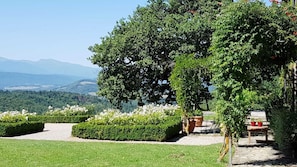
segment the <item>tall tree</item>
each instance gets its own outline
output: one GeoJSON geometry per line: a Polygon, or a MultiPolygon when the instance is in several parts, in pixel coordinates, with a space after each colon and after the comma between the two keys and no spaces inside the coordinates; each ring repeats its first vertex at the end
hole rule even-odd
{"type": "Polygon", "coordinates": [[[174,65],[174,58],[181,54],[196,53],[197,56],[207,56],[212,32],[211,24],[219,11],[220,5],[219,1],[199,0],[194,1],[184,0],[150,0],[146,7],[138,7],[134,14],[126,20],[120,20],[110,34],[102,39],[101,44],[96,44],[89,48],[94,54],[91,58],[92,62],[103,68],[99,75],[98,82],[100,89],[99,94],[104,96],[117,106],[121,107],[121,102],[133,99],[137,99],[139,104],[141,105],[147,102],[166,103],[171,103],[175,101],[174,91],[170,87],[168,79],[174,65]]]}

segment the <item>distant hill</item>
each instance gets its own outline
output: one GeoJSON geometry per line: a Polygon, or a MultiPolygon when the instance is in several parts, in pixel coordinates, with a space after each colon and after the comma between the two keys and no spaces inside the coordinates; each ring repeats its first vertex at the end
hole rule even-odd
{"type": "Polygon", "coordinates": [[[67,92],[78,93],[83,94],[96,95],[96,92],[98,92],[98,86],[96,80],[84,79],[86,80],[81,80],[68,85],[67,85],[54,89],[56,91],[67,92]]]}
{"type": "Polygon", "coordinates": [[[78,76],[87,79],[92,79],[96,78],[98,73],[100,69],[99,68],[95,68],[64,62],[57,61],[52,59],[44,59],[37,61],[17,60],[13,60],[0,57],[0,72],[8,72],[23,73],[32,74],[53,75],[51,74],[59,75],[63,75],[78,76]]]}
{"type": "Polygon", "coordinates": [[[7,72],[0,72],[0,79],[1,77],[0,84],[0,89],[9,90],[48,90],[72,83],[82,79],[84,78],[77,76],[57,75],[48,75],[28,74],[21,73],[7,72]]]}
{"type": "Polygon", "coordinates": [[[80,65],[48,59],[48,60],[33,61],[19,60],[12,60],[0,57],[0,90],[31,90],[35,91],[46,90],[57,90],[67,92],[72,92],[84,94],[93,94],[98,91],[96,80],[98,74],[101,68],[96,68],[88,67],[80,65]]]}

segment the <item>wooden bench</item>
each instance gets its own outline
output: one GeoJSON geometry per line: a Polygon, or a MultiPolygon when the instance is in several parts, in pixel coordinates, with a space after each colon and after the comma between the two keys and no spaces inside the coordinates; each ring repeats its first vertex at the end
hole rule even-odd
{"type": "Polygon", "coordinates": [[[248,143],[252,142],[251,141],[251,134],[254,132],[263,132],[265,135],[265,140],[267,143],[268,139],[268,132],[270,123],[267,120],[266,114],[265,111],[261,111],[257,110],[258,111],[251,111],[249,117],[248,115],[246,123],[248,135],[248,143]],[[261,120],[263,122],[263,126],[251,126],[251,121],[252,119],[257,120],[261,120]]]}
{"type": "Polygon", "coordinates": [[[251,111],[249,115],[247,116],[246,125],[250,125],[251,120],[254,119],[255,121],[260,120],[262,121],[264,126],[269,126],[270,124],[267,119],[265,111],[255,110],[257,111],[251,111]]]}
{"type": "Polygon", "coordinates": [[[267,143],[268,139],[268,126],[260,126],[262,127],[258,126],[247,126],[248,136],[248,142],[250,145],[251,139],[251,133],[254,132],[264,132],[265,136],[265,140],[267,143]]]}

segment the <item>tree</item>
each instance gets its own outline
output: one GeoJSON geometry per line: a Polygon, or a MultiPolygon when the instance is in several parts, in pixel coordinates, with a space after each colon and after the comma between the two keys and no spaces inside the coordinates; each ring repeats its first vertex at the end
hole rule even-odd
{"type": "Polygon", "coordinates": [[[122,102],[136,99],[140,106],[147,102],[164,103],[171,103],[175,102],[175,94],[170,85],[168,79],[173,68],[174,64],[174,58],[182,54],[196,53],[197,56],[209,56],[208,49],[210,45],[210,39],[212,32],[211,24],[219,10],[221,4],[214,0],[212,1],[205,0],[199,1],[177,0],[150,0],[146,7],[138,7],[134,14],[127,20],[120,20],[110,34],[106,37],[102,38],[101,44],[96,44],[89,48],[94,54],[90,59],[95,64],[103,68],[99,75],[98,82],[100,89],[99,94],[104,96],[117,106],[120,107],[122,102]]]}

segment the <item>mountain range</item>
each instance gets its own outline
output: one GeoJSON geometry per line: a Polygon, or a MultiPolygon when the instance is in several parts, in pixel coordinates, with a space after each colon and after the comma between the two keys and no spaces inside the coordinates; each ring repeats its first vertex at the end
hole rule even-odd
{"type": "Polygon", "coordinates": [[[100,68],[94,68],[55,60],[51,59],[45,59],[37,61],[17,60],[13,60],[5,58],[0,57],[0,89],[5,90],[50,90],[67,91],[79,93],[91,93],[87,90],[94,92],[97,88],[96,79],[100,68]],[[82,88],[85,86],[87,88],[82,88]]]}
{"type": "Polygon", "coordinates": [[[13,60],[1,57],[0,58],[0,72],[14,72],[18,73],[35,74],[50,75],[48,74],[63,75],[78,76],[84,78],[96,78],[99,70],[101,70],[98,68],[94,68],[65,62],[61,62],[56,60],[50,59],[42,59],[38,61],[18,60],[13,60]]]}

